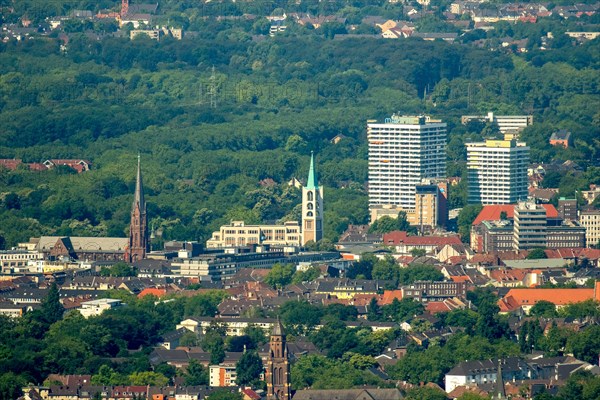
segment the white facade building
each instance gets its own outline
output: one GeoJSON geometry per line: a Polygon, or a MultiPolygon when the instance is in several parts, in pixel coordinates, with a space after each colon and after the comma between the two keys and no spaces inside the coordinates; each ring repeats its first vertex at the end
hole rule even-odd
{"type": "Polygon", "coordinates": [[[416,206],[415,195],[416,191],[415,187],[420,184],[423,178],[444,178],[446,171],[446,124],[439,121],[434,121],[424,116],[398,116],[394,115],[383,123],[374,122],[368,123],[367,134],[369,145],[369,207],[373,220],[379,217],[374,210],[395,208],[399,210],[414,210],[416,206]]]}
{"type": "Polygon", "coordinates": [[[467,143],[468,203],[486,205],[514,203],[528,199],[528,182],[527,169],[529,162],[529,147],[523,142],[513,140],[486,140],[485,142],[467,143]]]}
{"type": "Polygon", "coordinates": [[[500,132],[504,134],[507,133],[518,133],[528,126],[533,124],[533,115],[516,115],[496,116],[493,112],[489,112],[486,116],[462,116],[461,119],[462,124],[466,124],[471,121],[478,121],[492,123],[496,124],[500,132]]]}
{"type": "Polygon", "coordinates": [[[89,301],[81,303],[80,313],[86,318],[88,318],[91,316],[96,316],[101,314],[105,311],[111,309],[121,306],[121,300],[117,299],[99,299],[97,300],[89,301]]]}
{"type": "Polygon", "coordinates": [[[600,243],[600,210],[585,210],[580,213],[579,218],[579,222],[581,226],[585,228],[586,246],[589,247],[597,245],[600,243]]]}

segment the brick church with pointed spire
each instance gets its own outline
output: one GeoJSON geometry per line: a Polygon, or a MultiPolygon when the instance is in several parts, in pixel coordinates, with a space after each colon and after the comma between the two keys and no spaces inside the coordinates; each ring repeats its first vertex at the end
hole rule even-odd
{"type": "Polygon", "coordinates": [[[319,186],[314,161],[314,155],[311,151],[311,157],[308,177],[306,185],[302,189],[302,246],[311,241],[317,242],[323,238],[323,188],[319,186]]]}
{"type": "Polygon", "coordinates": [[[266,371],[267,396],[267,400],[291,400],[291,391],[290,368],[286,338],[283,327],[278,318],[271,333],[269,348],[270,348],[266,371]]]}
{"type": "Polygon", "coordinates": [[[137,178],[133,204],[132,204],[130,228],[129,241],[129,245],[126,254],[126,261],[132,263],[144,259],[148,250],[148,235],[147,216],[142,179],[140,157],[138,154],[137,178]]]}

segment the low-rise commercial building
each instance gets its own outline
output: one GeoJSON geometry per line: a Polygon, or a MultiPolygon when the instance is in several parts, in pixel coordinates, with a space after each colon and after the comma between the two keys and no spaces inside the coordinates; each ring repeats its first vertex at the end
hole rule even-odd
{"type": "Polygon", "coordinates": [[[300,227],[297,221],[288,221],[281,225],[247,225],[242,221],[233,221],[228,225],[221,226],[219,231],[213,232],[212,237],[207,242],[207,248],[243,247],[250,245],[296,246],[301,246],[301,236],[300,227]]]}

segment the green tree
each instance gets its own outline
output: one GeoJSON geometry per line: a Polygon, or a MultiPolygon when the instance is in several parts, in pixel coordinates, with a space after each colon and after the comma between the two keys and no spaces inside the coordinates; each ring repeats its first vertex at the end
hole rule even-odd
{"type": "Polygon", "coordinates": [[[438,389],[427,387],[419,387],[413,388],[408,390],[406,394],[405,399],[410,400],[446,400],[447,398],[445,393],[438,389]]]}
{"type": "Polygon", "coordinates": [[[280,306],[280,314],[281,320],[291,335],[304,334],[311,331],[315,326],[319,324],[323,313],[320,308],[305,301],[289,301],[280,306]]]}
{"type": "Polygon", "coordinates": [[[291,283],[293,275],[296,272],[293,264],[282,264],[276,263],[271,269],[265,278],[264,282],[274,288],[281,288],[291,283]]]}
{"type": "Polygon", "coordinates": [[[239,385],[246,385],[254,383],[258,380],[260,376],[263,371],[263,364],[261,359],[255,351],[246,351],[239,360],[236,364],[236,375],[237,373],[236,384],[239,385]]]}
{"type": "Polygon", "coordinates": [[[459,233],[463,242],[468,242],[470,239],[470,230],[473,222],[481,211],[483,207],[480,204],[466,205],[460,212],[457,222],[458,228],[459,233]]]}
{"type": "Polygon", "coordinates": [[[416,248],[412,248],[410,251],[412,257],[417,258],[417,257],[421,257],[426,255],[426,250],[424,249],[416,248]]]}
{"type": "Polygon", "coordinates": [[[105,385],[109,386],[122,385],[129,384],[129,380],[127,376],[124,375],[117,372],[107,365],[102,365],[99,369],[97,374],[93,374],[91,381],[92,385],[105,385]]]}
{"type": "Polygon", "coordinates": [[[47,295],[42,301],[41,306],[41,311],[44,318],[49,324],[56,322],[62,319],[64,311],[64,308],[60,302],[60,298],[58,288],[56,283],[52,283],[47,295]]]}
{"type": "Polygon", "coordinates": [[[528,259],[545,259],[548,257],[547,256],[543,248],[533,248],[535,249],[531,249],[526,257],[528,259]]]}
{"type": "Polygon", "coordinates": [[[400,272],[400,268],[393,257],[391,255],[387,255],[382,259],[378,260],[374,265],[372,271],[372,278],[382,280],[389,280],[394,282],[394,286],[396,286],[396,282],[398,281],[400,272]]]}
{"type": "Polygon", "coordinates": [[[154,386],[158,386],[162,387],[167,385],[169,380],[168,378],[160,373],[151,371],[144,371],[140,372],[135,372],[129,375],[129,380],[132,385],[139,385],[144,386],[149,385],[154,386]]]}
{"type": "Polygon", "coordinates": [[[566,351],[571,352],[578,359],[591,363],[597,362],[598,356],[600,353],[600,326],[594,325],[586,328],[577,334],[570,336],[567,340],[566,346],[566,351]]]}
{"type": "Polygon", "coordinates": [[[530,310],[530,315],[542,317],[547,318],[553,318],[557,316],[556,306],[552,303],[544,300],[539,300],[530,310]]]}
{"type": "Polygon", "coordinates": [[[214,391],[205,399],[210,400],[242,400],[242,396],[241,393],[226,389],[218,389],[214,391]]]}
{"type": "Polygon", "coordinates": [[[201,364],[195,360],[190,360],[189,364],[184,375],[186,385],[194,386],[201,385],[207,385],[209,382],[209,374],[207,369],[201,364]]]}
{"type": "Polygon", "coordinates": [[[223,338],[220,332],[213,330],[207,330],[201,342],[201,345],[203,349],[211,354],[211,364],[216,365],[222,362],[225,358],[225,347],[223,338]]]}
{"type": "Polygon", "coordinates": [[[257,345],[265,344],[267,342],[267,338],[263,329],[253,324],[249,324],[246,328],[243,329],[243,334],[247,336],[257,345]]]}
{"type": "Polygon", "coordinates": [[[119,262],[109,267],[102,267],[100,273],[101,277],[102,276],[123,277],[136,276],[136,273],[134,268],[126,263],[122,262],[119,262]]]}
{"type": "Polygon", "coordinates": [[[303,271],[297,270],[293,275],[291,282],[292,283],[296,284],[304,282],[310,282],[318,278],[321,274],[321,270],[316,266],[310,266],[307,270],[303,271]]]}
{"type": "Polygon", "coordinates": [[[180,346],[189,347],[193,347],[198,346],[200,342],[196,333],[189,331],[191,332],[185,332],[181,337],[179,340],[179,344],[180,346]]]}
{"type": "Polygon", "coordinates": [[[0,374],[0,398],[5,399],[16,399],[20,397],[22,393],[22,388],[26,386],[27,383],[25,379],[21,376],[9,371],[0,374]]]}
{"type": "Polygon", "coordinates": [[[387,216],[383,216],[372,223],[369,228],[369,233],[378,233],[382,234],[390,232],[397,230],[397,220],[391,217],[387,216]]]}

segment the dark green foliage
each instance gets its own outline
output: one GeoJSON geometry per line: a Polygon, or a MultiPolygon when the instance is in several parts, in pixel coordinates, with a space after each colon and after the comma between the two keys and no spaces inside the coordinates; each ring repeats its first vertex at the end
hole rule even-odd
{"type": "Polygon", "coordinates": [[[195,360],[191,360],[186,371],[185,375],[185,381],[186,385],[207,385],[209,382],[209,371],[201,364],[195,360]]]}
{"type": "Polygon", "coordinates": [[[255,382],[259,379],[260,375],[263,371],[263,364],[261,359],[259,355],[254,351],[246,351],[239,360],[236,365],[236,375],[237,373],[236,384],[239,385],[247,385],[255,382]]]}
{"type": "Polygon", "coordinates": [[[359,370],[351,365],[347,362],[329,359],[323,356],[313,355],[308,355],[301,358],[292,365],[291,375],[292,383],[292,388],[296,390],[307,388],[318,389],[346,389],[366,385],[381,385],[381,381],[369,372],[359,370]]]}
{"type": "Polygon", "coordinates": [[[444,374],[457,364],[465,360],[479,360],[519,354],[518,346],[511,341],[503,340],[493,342],[478,336],[473,337],[462,334],[458,334],[451,337],[444,346],[431,346],[425,350],[409,346],[409,352],[394,366],[390,368],[389,373],[394,379],[405,380],[414,384],[422,382],[434,382],[442,385],[444,374]]]}
{"type": "Polygon", "coordinates": [[[471,225],[477,216],[483,208],[481,205],[466,205],[461,211],[458,217],[458,221],[457,221],[459,233],[463,242],[468,242],[470,239],[470,233],[471,225]]]}
{"type": "Polygon", "coordinates": [[[398,281],[399,285],[408,285],[417,281],[444,281],[444,275],[434,267],[429,265],[419,264],[410,264],[408,267],[399,269],[398,281]]]}
{"type": "Polygon", "coordinates": [[[546,253],[545,253],[544,249],[540,248],[535,248],[530,250],[526,258],[529,259],[546,259],[547,257],[546,253]]]}
{"type": "Polygon", "coordinates": [[[123,277],[134,276],[136,275],[134,268],[126,263],[122,262],[119,262],[109,267],[102,267],[100,273],[101,277],[102,276],[123,277]]]}
{"type": "Polygon", "coordinates": [[[222,389],[218,389],[214,391],[205,399],[210,400],[242,400],[242,394],[238,392],[232,390],[222,389]]]}
{"type": "Polygon", "coordinates": [[[264,282],[274,288],[281,288],[287,285],[292,282],[292,278],[296,271],[295,266],[291,264],[278,264],[273,265],[273,266],[266,277],[265,276],[264,282]]]}
{"type": "Polygon", "coordinates": [[[323,315],[323,312],[320,307],[310,304],[306,301],[290,301],[283,304],[280,308],[279,315],[286,328],[286,331],[291,334],[302,334],[309,331],[320,322],[323,315]]]}
{"type": "Polygon", "coordinates": [[[443,400],[447,399],[446,395],[442,390],[426,387],[418,387],[408,390],[406,393],[405,399],[410,400],[443,400]]]}
{"type": "Polygon", "coordinates": [[[41,312],[44,319],[50,324],[58,321],[62,319],[64,311],[64,308],[60,302],[59,292],[56,283],[52,283],[52,284],[47,295],[43,300],[41,306],[41,312]]]}
{"type": "Polygon", "coordinates": [[[382,217],[377,220],[373,222],[369,228],[369,233],[378,233],[382,234],[397,230],[400,231],[405,231],[411,234],[416,234],[416,228],[410,225],[407,220],[406,212],[401,211],[396,218],[392,218],[387,216],[382,217]]]}
{"type": "Polygon", "coordinates": [[[425,308],[421,303],[411,299],[406,298],[401,300],[394,299],[391,304],[382,307],[382,312],[386,320],[390,320],[396,322],[403,322],[411,319],[418,315],[422,314],[425,308]]]}
{"type": "Polygon", "coordinates": [[[541,300],[536,303],[530,310],[530,315],[548,318],[556,317],[557,315],[556,306],[552,303],[547,301],[541,300]]]}

